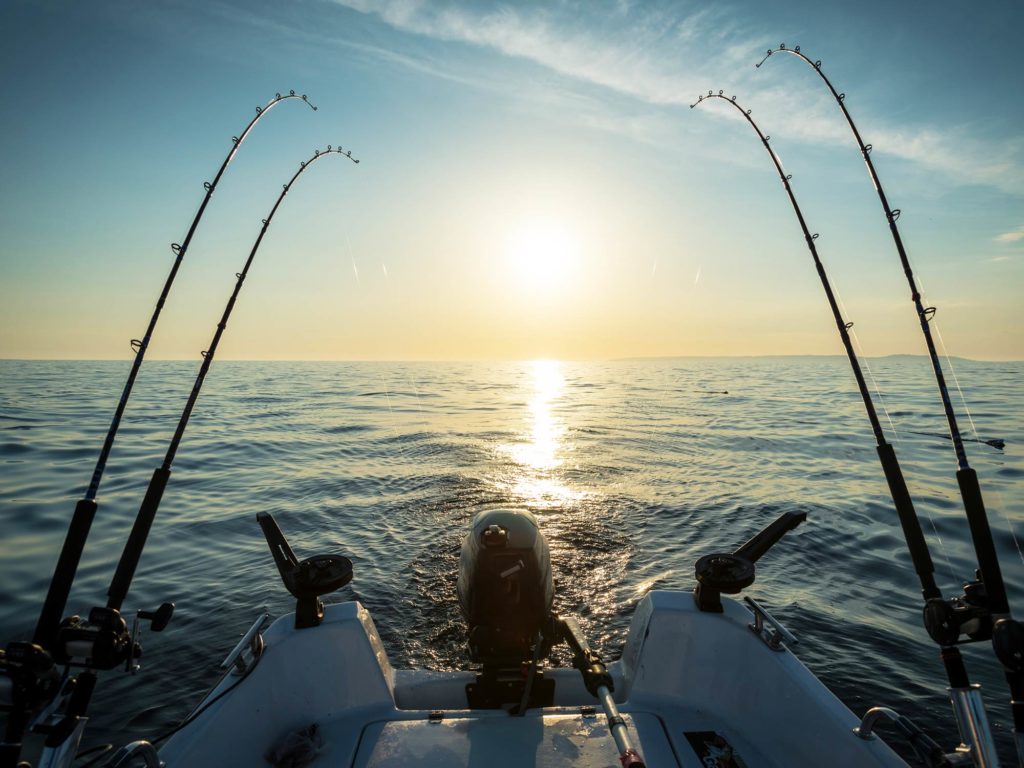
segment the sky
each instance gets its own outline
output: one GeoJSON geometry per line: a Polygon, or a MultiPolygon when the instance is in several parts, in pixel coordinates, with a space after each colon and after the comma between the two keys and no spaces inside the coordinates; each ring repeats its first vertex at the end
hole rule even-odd
{"type": "Polygon", "coordinates": [[[800,45],[841,90],[873,157],[919,280],[946,352],[974,359],[1024,359],[1024,144],[1022,91],[1024,7],[1019,1],[793,2],[586,2],[508,3],[407,0],[190,1],[65,3],[9,0],[0,7],[0,65],[6,96],[0,104],[0,358],[131,359],[130,339],[142,336],[173,260],[170,244],[181,240],[232,140],[275,93],[295,89],[319,109],[286,100],[261,118],[227,170],[186,254],[149,349],[151,359],[195,359],[206,349],[240,269],[283,184],[318,147],[343,145],[360,163],[327,157],[305,172],[286,197],[255,258],[219,349],[220,359],[579,359],[674,355],[842,354],[841,343],[798,225],[766,151],[739,113],[720,99],[689,108],[699,94],[721,89],[751,111],[782,161],[864,355],[923,354],[924,342],[883,213],[848,127],[815,71],[793,56],[777,56],[755,69],[768,48],[800,45]]]}

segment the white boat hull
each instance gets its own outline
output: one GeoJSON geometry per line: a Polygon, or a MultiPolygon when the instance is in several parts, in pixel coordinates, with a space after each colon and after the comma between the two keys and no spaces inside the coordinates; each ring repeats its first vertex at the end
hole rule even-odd
{"type": "MultiPolygon", "coordinates": [[[[393,766],[516,766],[617,766],[618,754],[596,700],[585,690],[580,674],[574,669],[545,670],[545,677],[555,680],[554,705],[516,717],[503,710],[468,710],[465,685],[475,679],[472,672],[445,673],[392,669],[369,613],[358,602],[329,605],[321,626],[296,631],[292,614],[280,618],[264,632],[264,652],[240,683],[237,674],[227,675],[200,706],[211,705],[163,746],[159,756],[169,766],[266,766],[265,754],[291,732],[316,724],[323,746],[311,765],[385,768],[393,766]]],[[[700,612],[689,592],[651,592],[637,607],[621,659],[608,665],[615,682],[615,698],[648,767],[805,766],[904,766],[904,762],[881,740],[856,736],[857,718],[783,646],[775,651],[750,630],[751,614],[741,604],[723,598],[724,614],[700,612]]]]}

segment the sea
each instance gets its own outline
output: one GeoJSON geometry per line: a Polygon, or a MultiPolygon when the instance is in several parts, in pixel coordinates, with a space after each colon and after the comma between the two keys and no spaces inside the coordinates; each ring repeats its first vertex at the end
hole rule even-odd
{"type": "MultiPolygon", "coordinates": [[[[354,562],[354,580],[327,600],[358,600],[369,608],[394,666],[446,670],[467,667],[466,628],[457,608],[455,585],[459,547],[476,512],[496,507],[533,511],[551,546],[558,612],[576,617],[597,650],[609,661],[619,656],[634,607],[651,589],[691,590],[699,556],[734,549],[785,511],[805,512],[808,518],[757,563],[757,581],[747,590],[799,638],[794,653],[856,714],[881,704],[905,713],[948,750],[959,742],[936,647],[923,630],[921,594],[876,455],[874,438],[846,358],[828,356],[499,362],[214,362],[190,421],[125,608],[151,610],[167,600],[177,605],[171,625],[160,634],[143,630],[141,669],[135,676],[116,670],[100,675],[84,745],[154,738],[181,720],[221,675],[219,664],[262,610],[276,617],[293,609],[255,518],[258,512],[272,512],[298,554],[341,553],[354,562]]],[[[0,361],[0,641],[30,637],[75,503],[83,495],[128,371],[128,361],[0,361]]],[[[885,431],[901,460],[945,595],[958,594],[977,566],[955,478],[957,464],[929,361],[921,356],[865,359],[885,431]]],[[[1024,362],[945,361],[971,464],[978,471],[1012,605],[1024,613],[1024,362]]],[[[160,466],[199,367],[192,361],[145,362],[100,487],[99,508],[67,612],[103,605],[112,572],[153,470],[160,466]]],[[[1007,684],[987,642],[963,647],[972,681],[980,683],[1004,760],[1013,762],[1007,684]]],[[[910,753],[889,730],[893,748],[910,753]]]]}

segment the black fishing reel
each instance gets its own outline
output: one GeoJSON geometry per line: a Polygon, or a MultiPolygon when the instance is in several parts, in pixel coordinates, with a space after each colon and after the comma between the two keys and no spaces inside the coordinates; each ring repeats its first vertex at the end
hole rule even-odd
{"type": "Polygon", "coordinates": [[[51,655],[39,645],[28,641],[15,641],[7,644],[5,649],[0,650],[0,673],[9,680],[0,697],[0,711],[11,710],[9,717],[13,717],[16,711],[33,712],[43,703],[56,697],[60,688],[61,674],[51,655]]]}
{"type": "Polygon", "coordinates": [[[964,584],[962,595],[947,599],[936,597],[927,600],[923,613],[923,621],[927,632],[936,643],[943,646],[950,646],[992,639],[993,627],[992,615],[989,609],[985,586],[978,573],[975,580],[964,584]]]}
{"type": "Polygon", "coordinates": [[[348,584],[353,577],[353,566],[348,558],[335,554],[317,555],[299,561],[296,557],[272,515],[265,512],[258,512],[257,517],[269,546],[285,587],[297,600],[295,615],[295,629],[317,627],[324,618],[324,603],[318,598],[337,590],[348,584]]]}
{"type": "Polygon", "coordinates": [[[152,631],[161,632],[170,621],[174,610],[173,603],[165,603],[155,611],[138,611],[131,631],[118,610],[106,607],[94,607],[86,620],[77,615],[66,618],[60,624],[52,641],[45,645],[28,641],[10,642],[0,653],[0,675],[7,678],[6,684],[0,684],[0,711],[6,711],[8,720],[5,757],[20,754],[20,740],[28,732],[45,736],[47,747],[57,749],[71,738],[84,721],[96,681],[96,670],[112,670],[123,663],[126,671],[135,672],[139,667],[136,661],[142,653],[139,637],[141,621],[149,621],[152,631]],[[85,669],[73,676],[69,673],[71,666],[85,669]],[[63,675],[59,666],[66,667],[63,675]]]}
{"type": "Polygon", "coordinates": [[[59,664],[74,664],[100,670],[110,670],[124,663],[126,671],[134,671],[137,667],[133,661],[141,656],[142,648],[139,639],[140,621],[149,621],[151,630],[159,633],[170,623],[175,607],[173,603],[165,603],[154,611],[139,610],[130,632],[127,622],[117,609],[106,607],[91,608],[87,620],[75,615],[63,620],[59,627],[53,649],[53,660],[59,664]]]}
{"type": "Polygon", "coordinates": [[[695,576],[698,582],[694,595],[700,611],[723,612],[720,594],[737,594],[755,581],[755,562],[762,556],[789,531],[796,527],[806,519],[806,512],[787,512],[749,540],[732,553],[715,553],[701,557],[695,564],[695,576]]]}
{"type": "Polygon", "coordinates": [[[932,639],[941,646],[950,646],[987,640],[991,640],[996,657],[1008,672],[1024,673],[1024,624],[1011,618],[1004,618],[994,621],[988,603],[985,587],[978,571],[975,581],[965,584],[961,595],[947,599],[936,597],[926,602],[923,614],[925,628],[932,639]]]}
{"type": "Polygon", "coordinates": [[[90,610],[88,618],[83,620],[78,614],[65,619],[60,625],[54,650],[54,659],[57,663],[68,664],[78,660],[90,667],[103,670],[109,670],[141,654],[141,648],[133,647],[132,637],[126,621],[116,609],[97,607],[90,610]]]}

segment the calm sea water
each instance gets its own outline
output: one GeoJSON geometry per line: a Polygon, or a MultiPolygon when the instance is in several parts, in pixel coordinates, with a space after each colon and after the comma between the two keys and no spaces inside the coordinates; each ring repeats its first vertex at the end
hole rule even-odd
{"type": "MultiPolygon", "coordinates": [[[[442,364],[360,363],[216,363],[190,425],[126,607],[153,608],[166,599],[178,603],[174,621],[162,635],[145,634],[143,668],[137,677],[107,672],[98,689],[88,743],[154,736],[181,718],[218,677],[218,664],[263,607],[275,615],[292,609],[254,517],[261,510],[272,512],[300,555],[341,551],[355,562],[355,580],[331,599],[360,599],[372,612],[394,664],[453,670],[464,665],[464,628],[455,609],[455,572],[460,542],[475,511],[492,506],[521,507],[536,512],[551,543],[559,612],[575,615],[606,658],[618,656],[634,605],[652,588],[691,589],[694,560],[706,553],[735,547],[785,510],[807,511],[809,520],[762,559],[752,593],[800,637],[797,655],[855,712],[883,703],[910,715],[948,748],[956,743],[940,662],[921,625],[919,593],[847,361],[840,357],[442,364]]],[[[128,363],[0,361],[0,639],[29,636],[75,501],[82,495],[127,371],[128,363]]],[[[886,421],[922,517],[942,588],[950,595],[973,573],[973,555],[954,480],[955,461],[927,361],[916,357],[870,360],[892,422],[886,421]]],[[[69,609],[83,612],[101,601],[152,470],[159,465],[198,366],[188,362],[146,362],[101,487],[101,505],[69,609]]],[[[1010,529],[1024,536],[1024,363],[955,362],[980,437],[1005,439],[1005,450],[968,442],[969,457],[980,474],[1013,604],[1024,612],[1024,564],[1010,529]]],[[[1007,691],[988,646],[966,649],[971,676],[985,686],[989,711],[1005,750],[1009,750],[1007,691]]]]}

